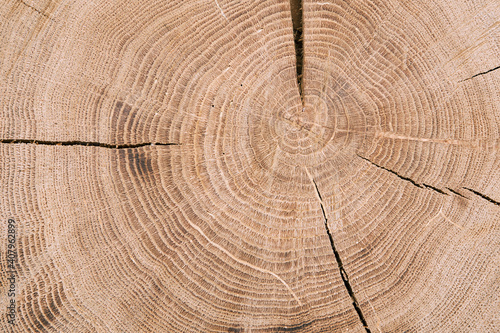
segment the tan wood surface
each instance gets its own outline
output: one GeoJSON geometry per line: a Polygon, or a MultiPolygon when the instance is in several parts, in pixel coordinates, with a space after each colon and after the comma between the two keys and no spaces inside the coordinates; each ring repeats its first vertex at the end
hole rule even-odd
{"type": "Polygon", "coordinates": [[[0,332],[500,332],[500,2],[496,0],[304,0],[301,14],[292,14],[289,0],[0,0],[0,332]],[[293,42],[300,28],[301,55],[293,42]],[[15,304],[14,317],[9,317],[9,304],[15,304]],[[9,253],[17,258],[9,267],[9,253]]]}

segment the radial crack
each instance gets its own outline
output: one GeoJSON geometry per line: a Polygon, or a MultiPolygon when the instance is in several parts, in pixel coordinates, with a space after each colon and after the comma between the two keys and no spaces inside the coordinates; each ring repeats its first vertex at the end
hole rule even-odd
{"type": "Polygon", "coordinates": [[[405,177],[392,170],[388,169],[377,164],[362,156],[358,155],[357,156],[375,166],[378,168],[382,169],[391,173],[395,175],[401,179],[411,183],[413,185],[419,188],[428,188],[441,194],[448,195],[447,193],[440,189],[430,185],[424,183],[420,184],[411,179],[412,178],[405,177]]]}
{"type": "Polygon", "coordinates": [[[462,82],[475,78],[475,77],[487,74],[498,69],[500,69],[500,66],[498,66],[496,67],[491,69],[483,72],[481,72],[461,81],[459,82],[462,82]]]}
{"type": "Polygon", "coordinates": [[[308,175],[313,183],[320,202],[320,205],[324,219],[324,224],[327,234],[329,238],[330,244],[335,257],[340,274],[343,282],[352,301],[353,306],[355,309],[361,322],[367,333],[371,333],[370,329],[369,329],[365,318],[360,307],[351,285],[349,279],[348,275],[344,268],[340,255],[335,246],[333,238],[328,225],[328,219],[324,208],[323,201],[321,194],[317,185],[315,181],[306,169],[308,175]]]}
{"type": "Polygon", "coordinates": [[[290,0],[291,13],[293,28],[294,42],[295,46],[296,62],[296,68],[297,82],[302,103],[304,106],[303,89],[303,71],[304,57],[303,50],[304,52],[303,33],[303,0],[290,0]]]}
{"type": "Polygon", "coordinates": [[[49,141],[37,140],[15,139],[0,139],[0,143],[9,144],[31,144],[38,145],[61,146],[76,146],[95,147],[99,147],[111,149],[120,149],[137,148],[147,146],[159,146],[182,145],[178,143],[149,143],[127,144],[118,144],[120,145],[95,142],[73,141],[49,141]]]}
{"type": "Polygon", "coordinates": [[[448,190],[456,195],[466,199],[469,199],[457,191],[454,190],[450,188],[447,188],[448,190]]]}
{"type": "Polygon", "coordinates": [[[431,189],[441,194],[445,195],[449,195],[449,194],[440,189],[430,185],[423,183],[422,184],[423,186],[427,188],[431,189]]]}
{"type": "Polygon", "coordinates": [[[463,187],[465,189],[473,193],[490,202],[498,206],[500,206],[500,202],[498,202],[487,196],[481,193],[469,188],[463,187]]]}

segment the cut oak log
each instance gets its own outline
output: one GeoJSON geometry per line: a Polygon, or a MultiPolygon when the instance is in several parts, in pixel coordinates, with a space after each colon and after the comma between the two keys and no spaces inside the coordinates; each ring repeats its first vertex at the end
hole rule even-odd
{"type": "Polygon", "coordinates": [[[352,1],[226,0],[110,1],[0,0],[0,332],[500,332],[500,3],[496,0],[362,0],[352,1]]]}

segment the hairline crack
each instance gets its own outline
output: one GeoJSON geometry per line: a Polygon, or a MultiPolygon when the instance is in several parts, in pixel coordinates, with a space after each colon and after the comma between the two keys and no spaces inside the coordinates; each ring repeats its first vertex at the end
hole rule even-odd
{"type": "Polygon", "coordinates": [[[496,70],[500,69],[500,65],[489,70],[484,71],[476,74],[470,77],[460,81],[458,82],[464,82],[468,80],[470,80],[476,77],[487,74],[496,70]]]}

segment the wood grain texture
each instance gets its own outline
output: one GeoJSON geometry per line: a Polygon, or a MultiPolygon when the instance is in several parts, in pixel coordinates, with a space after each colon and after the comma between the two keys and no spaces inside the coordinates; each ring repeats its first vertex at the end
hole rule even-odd
{"type": "Polygon", "coordinates": [[[500,325],[500,2],[491,0],[417,0],[302,1],[303,59],[297,58],[290,0],[184,0],[162,1],[0,0],[0,332],[499,332],[500,325]],[[15,222],[15,280],[8,263],[10,219],[15,222]],[[15,300],[15,322],[10,324],[7,307],[15,300]],[[297,63],[301,60],[303,78],[297,81],[297,63]],[[16,296],[8,296],[13,283],[16,296]]]}

